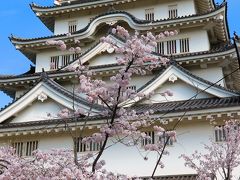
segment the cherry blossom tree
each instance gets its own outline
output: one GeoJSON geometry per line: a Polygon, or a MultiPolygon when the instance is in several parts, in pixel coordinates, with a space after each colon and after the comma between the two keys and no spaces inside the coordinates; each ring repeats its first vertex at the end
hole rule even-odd
{"type": "MultiPolygon", "coordinates": [[[[203,154],[196,151],[191,156],[185,155],[180,156],[185,160],[185,166],[189,167],[195,170],[198,174],[198,180],[207,180],[218,179],[229,180],[233,179],[233,170],[240,166],[240,126],[239,121],[235,120],[226,121],[226,122],[223,128],[223,132],[225,133],[224,139],[226,140],[222,142],[216,142],[212,140],[210,145],[204,145],[204,149],[205,149],[207,153],[203,154]]],[[[215,127],[218,128],[220,127],[215,127]]]]}
{"type": "MultiPolygon", "coordinates": [[[[150,109],[147,111],[139,113],[130,107],[129,100],[135,101],[141,99],[146,99],[151,97],[155,93],[144,94],[136,92],[128,88],[131,80],[134,75],[145,75],[147,71],[167,65],[170,61],[166,57],[158,56],[152,53],[157,45],[157,41],[168,36],[176,35],[177,31],[166,31],[154,36],[151,32],[147,32],[145,36],[136,32],[132,36],[125,28],[118,26],[112,29],[112,34],[122,39],[124,43],[120,45],[115,41],[108,37],[101,38],[101,41],[108,44],[112,51],[119,55],[116,59],[119,66],[118,72],[109,78],[109,82],[93,78],[95,74],[89,67],[81,62],[81,58],[78,59],[78,68],[69,67],[78,74],[79,84],[75,92],[85,97],[92,106],[96,104],[102,104],[103,111],[100,114],[106,119],[106,123],[103,123],[99,131],[88,137],[82,137],[86,128],[86,123],[89,117],[97,114],[91,110],[81,109],[74,109],[74,111],[67,109],[61,110],[58,115],[62,118],[68,119],[71,118],[76,118],[80,116],[85,116],[85,122],[80,133],[76,135],[70,131],[74,143],[73,158],[71,158],[71,153],[63,151],[43,152],[38,151],[34,153],[33,160],[30,161],[24,158],[18,157],[13,153],[13,150],[5,150],[10,157],[6,156],[2,153],[0,158],[4,160],[11,159],[5,169],[3,176],[7,175],[11,176],[20,167],[26,169],[26,173],[34,167],[37,172],[31,175],[33,177],[66,177],[70,179],[77,174],[81,177],[85,177],[95,179],[113,175],[112,179],[119,177],[105,171],[101,171],[104,161],[100,159],[104,151],[107,147],[107,143],[110,138],[117,138],[117,143],[121,143],[127,146],[135,146],[139,144],[143,141],[150,142],[145,144],[143,148],[147,151],[155,151],[162,157],[163,154],[167,154],[166,145],[171,137],[175,138],[176,134],[174,130],[168,131],[161,127],[161,121],[157,122],[152,120],[152,115],[154,112],[150,109]],[[76,148],[79,138],[81,143],[96,142],[101,142],[102,146],[97,154],[91,157],[94,161],[89,161],[89,157],[79,156],[76,148]],[[147,127],[152,127],[159,138],[166,136],[168,137],[166,142],[150,143],[151,137],[146,134],[142,129],[147,127]],[[63,154],[68,158],[60,159],[63,154]],[[53,163],[49,162],[48,159],[54,159],[53,163]],[[132,140],[123,141],[127,137],[132,140]],[[23,164],[28,164],[24,168],[23,164]],[[91,171],[88,170],[91,165],[91,171]],[[55,163],[57,167],[53,167],[55,163]],[[66,174],[58,174],[60,172],[66,174]],[[39,165],[39,170],[36,169],[39,165]]],[[[62,51],[68,49],[67,45],[62,41],[51,40],[46,42],[49,45],[54,45],[62,51]]],[[[78,46],[69,48],[71,52],[79,53],[82,49],[78,46]]],[[[152,175],[153,178],[157,166],[164,167],[160,157],[152,175]]],[[[170,91],[160,93],[164,96],[173,96],[170,91]]],[[[79,44],[78,39],[75,44],[79,44]]]]}

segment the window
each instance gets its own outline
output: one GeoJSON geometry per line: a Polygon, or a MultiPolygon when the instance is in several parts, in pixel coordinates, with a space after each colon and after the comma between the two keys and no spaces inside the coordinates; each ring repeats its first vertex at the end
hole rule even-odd
{"type": "Polygon", "coordinates": [[[127,95],[127,96],[135,92],[136,92],[136,86],[134,85],[130,86],[127,86],[126,89],[128,90],[132,90],[128,92],[123,91],[121,92],[121,96],[123,96],[127,95]]]}
{"type": "Polygon", "coordinates": [[[128,86],[127,89],[134,90],[132,91],[136,92],[136,86],[134,85],[132,86],[128,86]]]}
{"type": "Polygon", "coordinates": [[[226,140],[226,136],[224,126],[216,126],[215,129],[215,141],[217,142],[221,142],[226,140]]]}
{"type": "Polygon", "coordinates": [[[168,6],[169,17],[170,19],[178,17],[177,5],[172,5],[168,6]]]}
{"type": "Polygon", "coordinates": [[[164,54],[164,42],[159,42],[157,43],[156,52],[160,54],[164,54]]]}
{"type": "Polygon", "coordinates": [[[95,151],[99,151],[102,146],[102,142],[96,143],[97,142],[82,143],[80,139],[79,138],[77,145],[77,152],[84,152],[95,151]]]}
{"type": "Polygon", "coordinates": [[[175,54],[177,52],[176,49],[176,40],[170,40],[172,41],[167,41],[167,54],[175,54]]]}
{"type": "Polygon", "coordinates": [[[79,59],[80,54],[74,54],[73,53],[72,58],[73,61],[77,59],[78,57],[79,59]]]}
{"type": "Polygon", "coordinates": [[[76,60],[79,56],[79,54],[71,54],[67,55],[55,56],[51,57],[50,64],[50,68],[51,70],[55,70],[59,68],[60,67],[62,67],[68,65],[71,61],[76,60]],[[61,60],[61,63],[58,61],[61,60]]]}
{"type": "Polygon", "coordinates": [[[184,38],[186,39],[182,39],[178,40],[180,41],[180,53],[184,53],[189,52],[189,38],[184,38]]]}
{"type": "Polygon", "coordinates": [[[58,69],[59,65],[59,56],[53,56],[52,58],[51,56],[50,64],[50,68],[51,70],[55,70],[58,69]]]}
{"type": "Polygon", "coordinates": [[[71,33],[76,31],[77,29],[77,21],[75,20],[73,21],[69,21],[68,26],[68,32],[71,33]]]}
{"type": "Polygon", "coordinates": [[[69,64],[70,60],[70,55],[63,55],[62,58],[62,66],[65,66],[69,64]]]}
{"type": "Polygon", "coordinates": [[[167,142],[167,144],[165,145],[169,146],[173,145],[174,139],[170,137],[168,141],[168,143],[167,140],[169,136],[165,134],[161,135],[163,136],[159,136],[155,135],[155,132],[153,131],[149,131],[151,132],[146,132],[146,135],[150,137],[150,139],[148,139],[146,138],[142,140],[142,146],[144,146],[148,144],[155,144],[160,143],[165,144],[167,142]]]}
{"type": "Polygon", "coordinates": [[[145,12],[145,19],[150,21],[154,21],[154,8],[149,8],[151,9],[146,9],[145,12]]]}
{"type": "Polygon", "coordinates": [[[12,145],[12,146],[15,150],[17,155],[20,156],[31,156],[33,151],[38,149],[38,141],[28,141],[26,142],[14,142],[12,145]]]}

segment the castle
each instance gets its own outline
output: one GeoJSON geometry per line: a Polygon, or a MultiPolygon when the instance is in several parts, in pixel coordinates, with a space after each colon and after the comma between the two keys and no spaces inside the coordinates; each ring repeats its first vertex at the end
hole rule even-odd
{"type": "MultiPolygon", "coordinates": [[[[106,80],[119,69],[115,59],[116,55],[106,43],[100,41],[100,37],[107,36],[120,44],[124,42],[113,34],[109,33],[110,28],[119,24],[131,32],[138,31],[143,34],[149,31],[155,34],[169,30],[178,30],[178,35],[165,38],[158,42],[154,54],[167,56],[175,62],[162,69],[149,72],[144,76],[134,76],[129,87],[133,90],[140,92],[154,91],[153,101],[142,100],[133,104],[137,112],[141,112],[150,108],[155,111],[154,118],[164,119],[166,129],[171,128],[172,124],[181,118],[181,123],[177,129],[177,142],[169,141],[167,148],[171,155],[164,157],[165,168],[157,170],[156,175],[161,179],[174,178],[195,179],[195,172],[184,166],[183,160],[178,158],[183,153],[190,154],[197,150],[203,150],[203,143],[208,143],[210,137],[219,142],[224,140],[224,133],[219,127],[216,131],[215,125],[221,127],[224,120],[240,117],[240,73],[238,69],[238,64],[236,48],[231,42],[227,20],[227,5],[224,1],[220,6],[215,4],[214,0],[147,0],[57,0],[53,6],[44,7],[33,3],[30,7],[39,19],[53,34],[47,37],[29,38],[10,37],[12,44],[35,65],[26,73],[15,76],[0,76],[0,89],[13,98],[13,102],[0,110],[0,145],[12,145],[20,156],[31,156],[32,151],[37,149],[46,150],[57,148],[73,148],[73,141],[66,128],[66,119],[51,118],[48,114],[57,114],[62,108],[73,109],[73,98],[76,107],[90,109],[90,105],[84,98],[73,93],[78,83],[78,77],[75,72],[69,70],[69,66],[77,67],[78,62],[76,57],[80,56],[82,63],[88,63],[90,68],[95,72],[97,78],[106,80]],[[81,54],[77,54],[66,51],[61,51],[45,42],[49,40],[62,40],[70,47],[76,40],[80,40],[81,54]],[[164,97],[158,94],[167,90],[173,93],[172,97],[164,97]],[[217,124],[209,124],[212,118],[217,124]]],[[[148,161],[144,160],[145,152],[141,147],[127,147],[118,143],[105,151],[103,157],[106,161],[107,167],[110,171],[140,176],[150,176],[158,157],[155,153],[148,154],[148,161]]],[[[87,122],[87,130],[84,135],[86,136],[98,131],[100,125],[104,122],[104,118],[97,116],[91,116],[87,122]]],[[[86,145],[78,143],[78,153],[97,152],[102,144],[94,143],[86,145]]],[[[80,132],[85,118],[81,117],[75,122],[69,118],[68,125],[73,132],[80,132]]],[[[96,112],[101,112],[101,105],[96,104],[93,108],[96,112]]],[[[154,135],[150,128],[148,132],[154,143],[154,135]]]]}

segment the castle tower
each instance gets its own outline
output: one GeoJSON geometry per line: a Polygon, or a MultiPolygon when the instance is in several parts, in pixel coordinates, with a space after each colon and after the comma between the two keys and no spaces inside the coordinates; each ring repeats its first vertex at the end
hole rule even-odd
{"type": "MultiPolygon", "coordinates": [[[[135,102],[129,101],[137,112],[141,112],[150,108],[155,111],[154,118],[165,121],[167,129],[181,117],[182,121],[177,130],[177,142],[170,141],[167,148],[170,152],[170,157],[164,157],[165,168],[157,171],[157,176],[172,177],[182,177],[186,179],[194,177],[195,172],[185,167],[183,160],[177,158],[184,153],[189,154],[196,150],[203,150],[202,143],[208,143],[210,137],[218,141],[223,141],[223,131],[217,130],[209,123],[209,119],[214,119],[220,127],[226,119],[239,118],[240,113],[240,74],[238,70],[238,64],[236,50],[230,38],[227,20],[227,3],[216,5],[213,0],[147,0],[57,0],[53,6],[44,7],[31,3],[32,10],[48,29],[52,31],[52,35],[46,37],[28,38],[10,37],[12,44],[35,65],[26,73],[15,76],[0,76],[0,89],[13,98],[13,102],[1,109],[0,114],[0,142],[2,146],[8,144],[15,147],[18,154],[24,156],[31,156],[32,151],[36,149],[47,150],[54,148],[73,148],[73,143],[66,127],[66,119],[60,119],[54,116],[63,108],[73,110],[73,102],[76,107],[88,110],[91,108],[97,113],[87,120],[87,130],[84,135],[86,136],[98,131],[101,124],[105,122],[105,118],[95,115],[102,110],[102,105],[96,103],[93,107],[81,96],[73,95],[74,88],[78,85],[78,76],[69,67],[78,67],[78,56],[82,63],[88,63],[90,67],[96,74],[96,78],[106,80],[119,69],[115,59],[116,55],[106,43],[100,41],[100,37],[107,36],[113,39],[121,46],[124,42],[109,31],[113,27],[119,24],[131,32],[136,30],[143,34],[149,31],[155,34],[169,30],[178,30],[178,35],[166,38],[158,42],[154,55],[166,55],[174,61],[162,69],[149,72],[144,76],[134,76],[129,87],[136,91],[144,93],[151,90],[156,93],[152,98],[152,102],[142,99],[135,102]],[[80,40],[81,54],[77,54],[66,51],[61,51],[45,43],[49,40],[63,40],[69,48],[76,40],[80,40]],[[166,98],[158,94],[167,90],[173,91],[173,96],[166,98]]],[[[150,176],[159,155],[153,154],[148,154],[148,161],[144,160],[145,153],[141,147],[126,147],[120,143],[116,144],[104,152],[103,158],[107,164],[107,169],[117,172],[140,176],[150,176]]],[[[80,132],[85,120],[83,116],[76,120],[68,119],[68,125],[72,131],[80,132]]],[[[91,151],[98,151],[102,143],[92,143],[86,146],[79,143],[78,150],[80,154],[91,151]]],[[[145,131],[155,139],[151,127],[145,131]]]]}

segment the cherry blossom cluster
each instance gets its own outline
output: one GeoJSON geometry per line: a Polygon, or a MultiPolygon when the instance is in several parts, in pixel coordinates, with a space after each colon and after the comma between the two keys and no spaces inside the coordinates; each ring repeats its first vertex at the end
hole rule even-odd
{"type": "Polygon", "coordinates": [[[218,178],[222,179],[227,180],[233,179],[232,174],[235,168],[240,167],[240,126],[239,121],[235,120],[230,120],[225,122],[225,124],[223,128],[224,132],[224,136],[225,141],[221,142],[216,142],[212,140],[210,145],[203,145],[207,153],[206,154],[202,154],[197,151],[190,156],[186,155],[181,156],[185,161],[185,166],[189,167],[193,169],[197,172],[199,180],[210,180],[214,178],[218,178]]]}

